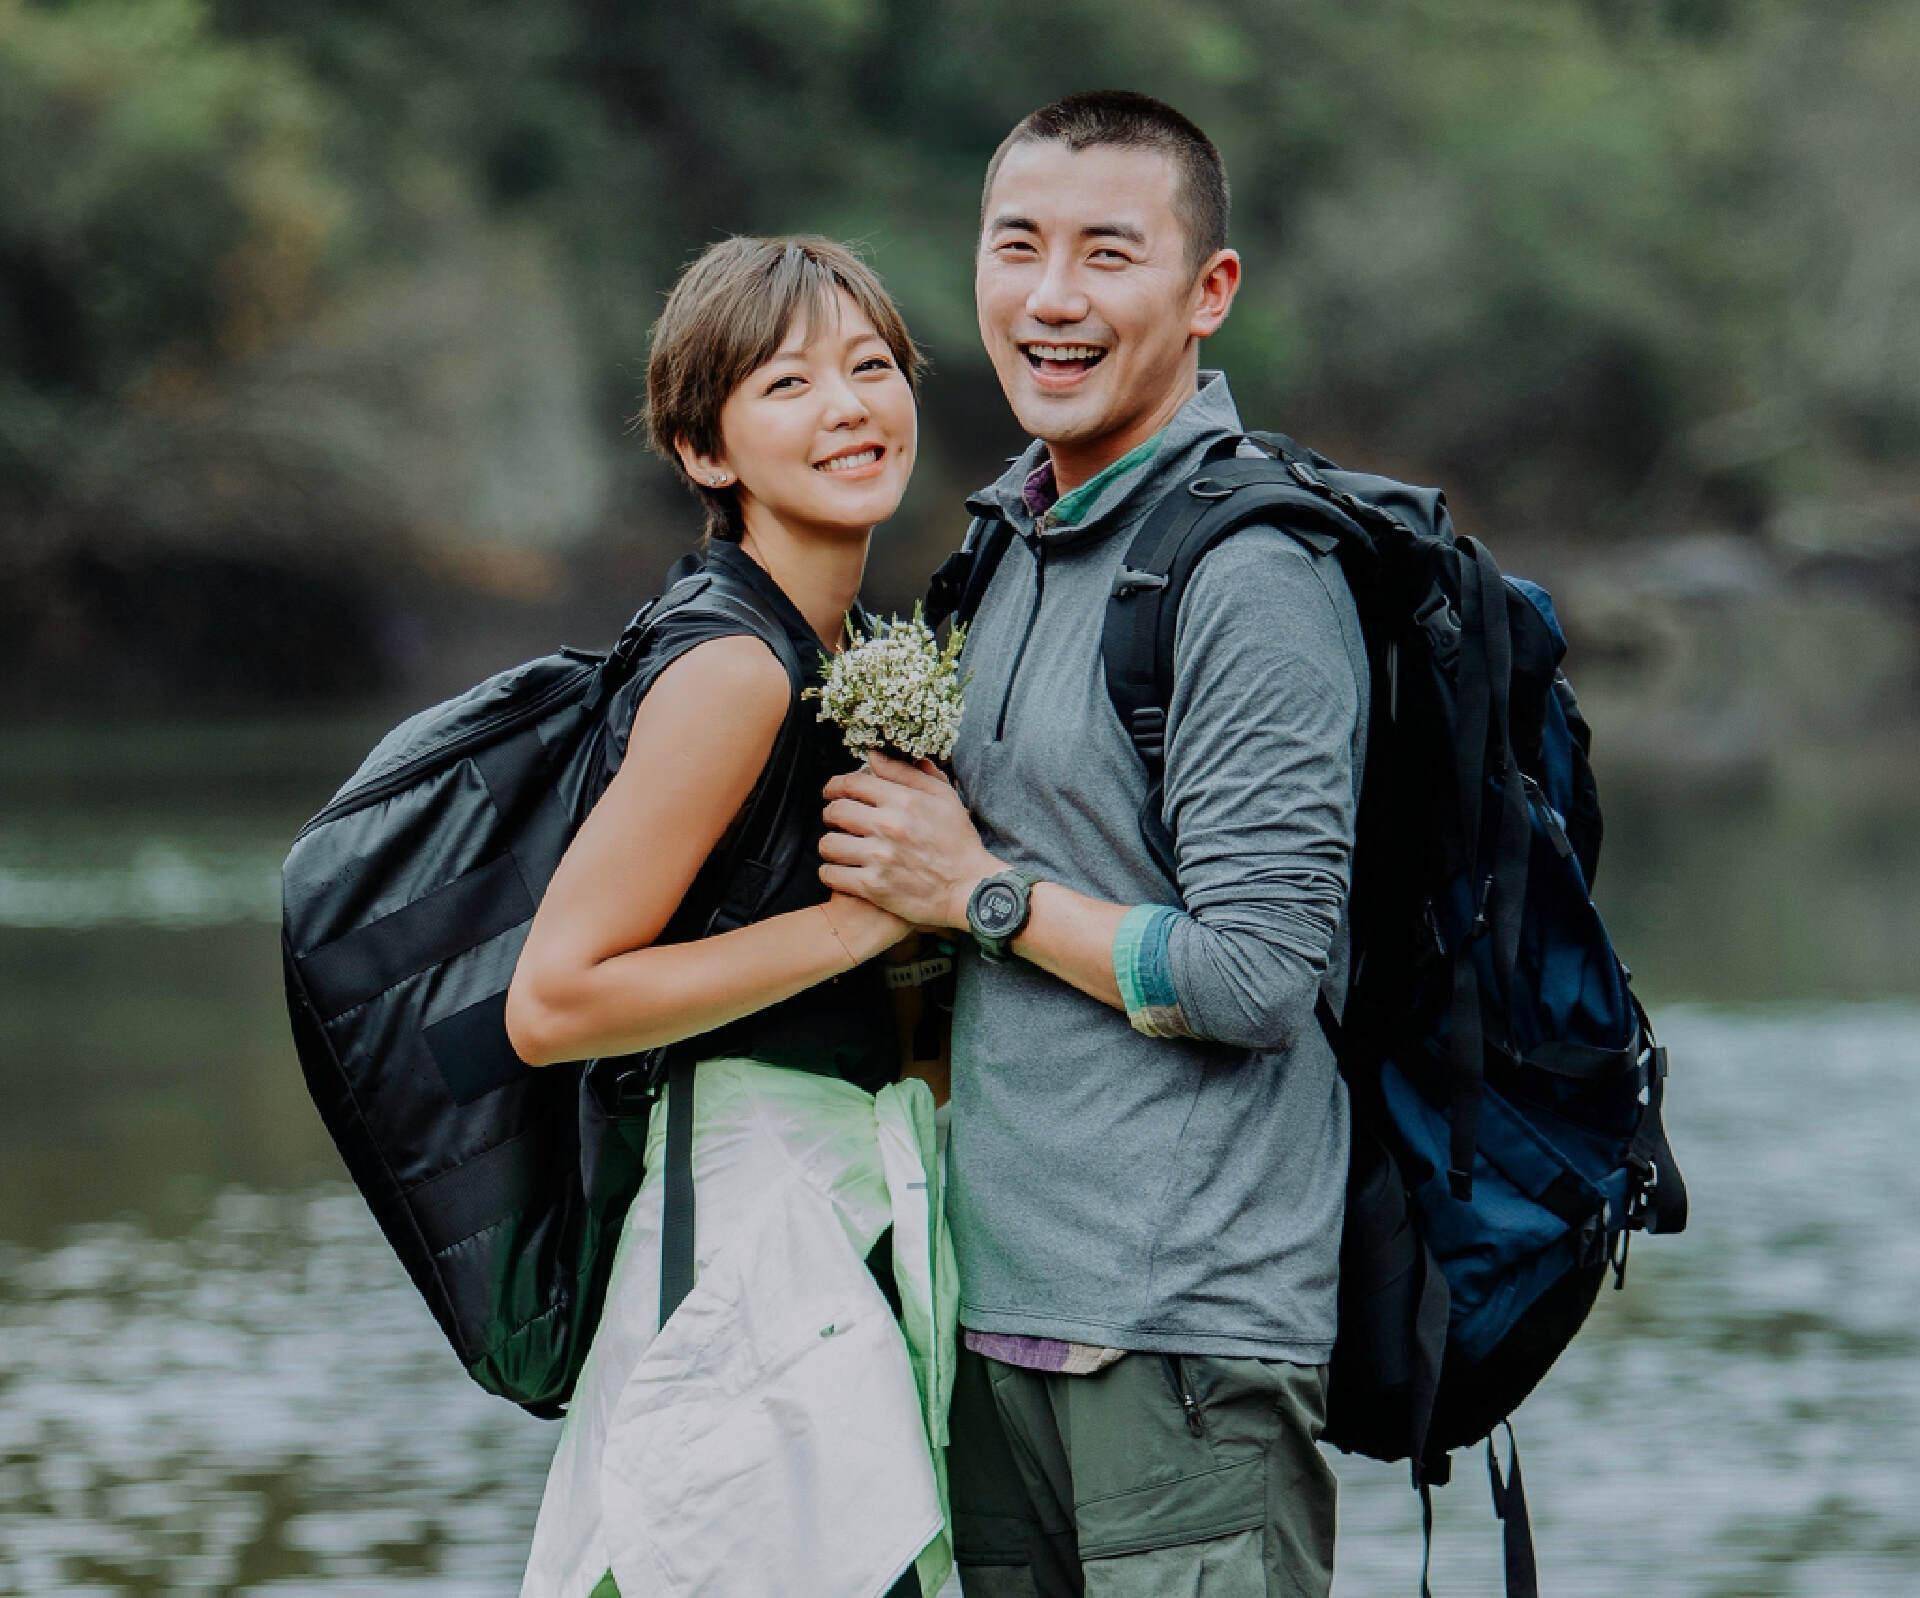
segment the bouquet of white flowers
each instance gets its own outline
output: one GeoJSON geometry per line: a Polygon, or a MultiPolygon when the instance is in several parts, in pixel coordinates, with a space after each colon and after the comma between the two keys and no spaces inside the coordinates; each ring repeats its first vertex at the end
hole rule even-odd
{"type": "Polygon", "coordinates": [[[850,616],[847,621],[849,645],[838,654],[824,657],[822,687],[805,690],[805,697],[821,700],[820,720],[838,724],[849,752],[863,757],[874,748],[892,752],[912,761],[924,757],[943,762],[950,756],[960,721],[965,683],[959,676],[957,665],[966,629],[955,626],[943,648],[924,620],[924,605],[916,603],[911,620],[877,621],[873,635],[863,638],[850,616]]]}

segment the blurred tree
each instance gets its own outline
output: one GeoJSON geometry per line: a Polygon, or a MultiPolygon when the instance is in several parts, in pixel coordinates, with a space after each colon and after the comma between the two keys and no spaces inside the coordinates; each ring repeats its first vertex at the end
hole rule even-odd
{"type": "Polygon", "coordinates": [[[212,560],[327,572],[362,595],[369,636],[401,635],[377,617],[444,580],[553,595],[570,569],[642,586],[694,518],[622,426],[637,405],[649,324],[681,263],[725,232],[824,231],[865,245],[934,357],[916,486],[874,561],[879,593],[902,596],[957,533],[957,501],[1020,442],[976,342],[970,287],[980,178],[991,150],[1020,114],[1071,89],[1123,83],[1167,98],[1208,128],[1228,158],[1247,285],[1209,360],[1228,367],[1248,420],[1301,434],[1342,459],[1444,484],[1468,526],[1603,540],[1695,526],[1842,545],[1861,534],[1920,543],[1913,464],[1920,419],[1920,213],[1910,188],[1920,151],[1909,87],[1920,74],[1920,14],[1896,0],[1842,0],[1816,14],[1791,0],[1301,0],[1156,0],[1118,15],[1107,0],[685,0],[671,15],[614,0],[326,0],[293,8],[267,0],[0,0],[0,508],[10,560],[212,560]]]}
{"type": "Polygon", "coordinates": [[[313,313],[352,216],[352,194],[324,157],[325,105],[282,50],[220,39],[193,0],[118,0],[50,9],[8,1],[0,6],[0,489],[14,505],[58,499],[74,486],[74,453],[103,419],[102,407],[191,403],[227,364],[243,358],[313,313]]]}

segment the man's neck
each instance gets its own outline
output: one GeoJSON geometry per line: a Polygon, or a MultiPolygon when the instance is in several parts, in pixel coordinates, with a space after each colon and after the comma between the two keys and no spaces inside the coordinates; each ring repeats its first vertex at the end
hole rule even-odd
{"type": "Polygon", "coordinates": [[[1057,490],[1063,498],[1165,428],[1184,405],[1198,392],[1197,371],[1189,371],[1150,414],[1123,428],[1096,439],[1047,444],[1057,490]]]}

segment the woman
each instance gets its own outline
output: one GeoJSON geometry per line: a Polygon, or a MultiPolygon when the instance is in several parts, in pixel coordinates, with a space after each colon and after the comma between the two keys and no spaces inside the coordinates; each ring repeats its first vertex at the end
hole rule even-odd
{"type": "MultiPolygon", "coordinates": [[[[511,1041],[528,1063],[610,1057],[676,1043],[694,1057],[695,1288],[659,1327],[664,1113],[651,1116],[646,1178],[622,1234],[603,1313],[556,1451],[534,1538],[523,1598],[596,1598],[685,1591],[831,1594],[934,1590],[947,1569],[942,1452],[952,1298],[932,1146],[932,1097],[922,1082],[900,1083],[895,1018],[880,957],[912,931],[894,916],[820,885],[817,854],[805,852],[751,924],[691,941],[659,942],[754,791],[795,705],[789,676],[763,640],[747,633],[699,641],[664,668],[639,704],[619,771],[573,841],[535,915],[506,1004],[511,1041]],[[894,1291],[908,1339],[867,1267],[869,1253],[901,1275],[894,1291]]],[[[914,462],[919,356],[886,290],[855,255],[821,238],[733,238],[706,251],[683,274],[655,327],[646,383],[650,440],[706,505],[706,561],[745,581],[809,659],[843,646],[875,525],[895,512],[914,462]]],[[[824,779],[849,763],[835,733],[807,710],[791,791],[818,831],[824,779]]]]}

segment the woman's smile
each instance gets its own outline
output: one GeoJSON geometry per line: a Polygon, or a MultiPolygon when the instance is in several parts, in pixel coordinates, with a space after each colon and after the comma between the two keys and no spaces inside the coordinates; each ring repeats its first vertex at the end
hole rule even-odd
{"type": "Polygon", "coordinates": [[[882,460],[887,452],[885,446],[877,442],[865,442],[846,446],[832,455],[814,463],[814,469],[831,475],[861,479],[879,475],[882,460]]]}

